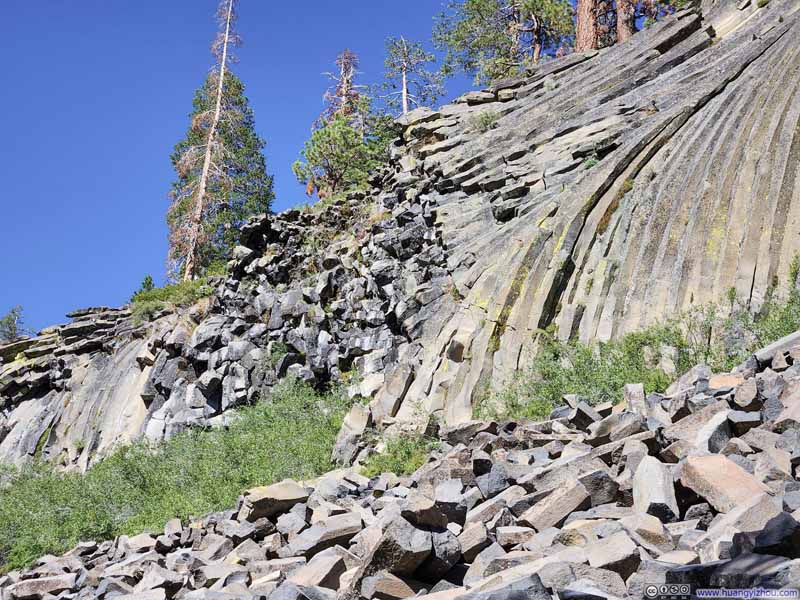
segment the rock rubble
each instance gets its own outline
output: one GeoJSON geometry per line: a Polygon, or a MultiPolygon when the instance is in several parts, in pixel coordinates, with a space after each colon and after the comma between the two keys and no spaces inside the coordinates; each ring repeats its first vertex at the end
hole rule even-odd
{"type": "Polygon", "coordinates": [[[731,374],[717,376],[702,367],[693,370],[664,395],[626,392],[618,404],[591,407],[574,396],[547,421],[469,422],[440,429],[441,446],[408,478],[386,473],[369,480],[354,469],[335,471],[311,482],[284,481],[244,492],[235,508],[186,523],[173,519],[163,530],[101,542],[84,542],[61,557],[44,556],[29,570],[0,577],[1,600],[153,599],[344,600],[423,597],[437,600],[642,598],[644,586],[672,583],[699,588],[722,587],[800,588],[800,421],[795,419],[800,401],[800,341],[795,334],[757,354],[731,374]],[[738,428],[741,398],[747,398],[748,428],[738,428]]]}

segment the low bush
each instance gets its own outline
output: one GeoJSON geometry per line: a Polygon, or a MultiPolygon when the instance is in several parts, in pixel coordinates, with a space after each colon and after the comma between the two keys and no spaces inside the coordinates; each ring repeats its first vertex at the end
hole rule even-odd
{"type": "Polygon", "coordinates": [[[413,436],[392,438],[387,441],[383,452],[371,455],[363,466],[362,473],[367,477],[374,477],[387,472],[399,475],[410,475],[425,463],[429,455],[438,445],[438,441],[425,436],[413,436]]]}
{"type": "Polygon", "coordinates": [[[590,345],[574,342],[560,342],[549,332],[541,332],[540,349],[530,365],[516,376],[509,385],[499,392],[489,396],[479,408],[479,414],[485,418],[522,417],[540,420],[547,418],[555,406],[559,405],[564,394],[578,394],[594,404],[619,398],[624,385],[628,383],[644,383],[646,391],[662,391],[670,384],[670,378],[657,366],[658,348],[667,345],[683,349],[683,338],[677,329],[664,326],[625,336],[619,340],[604,344],[590,345]],[[646,348],[655,349],[655,355],[645,351],[646,348]]]}
{"type": "Polygon", "coordinates": [[[499,119],[500,115],[494,111],[490,110],[485,110],[473,115],[468,118],[468,124],[471,129],[480,133],[484,133],[494,128],[499,119]]]}
{"type": "Polygon", "coordinates": [[[287,478],[300,479],[311,478],[331,469],[330,453],[346,408],[344,398],[338,394],[320,395],[307,386],[292,380],[284,380],[266,401],[239,410],[230,428],[207,431],[190,430],[156,446],[140,443],[120,449],[84,474],[55,473],[48,465],[42,464],[19,471],[0,468],[0,570],[25,567],[44,553],[62,553],[81,540],[100,540],[145,531],[160,532],[165,522],[175,516],[184,520],[233,506],[241,490],[287,478]]]}
{"type": "Polygon", "coordinates": [[[758,314],[754,315],[737,301],[733,291],[729,296],[727,306],[711,305],[697,307],[666,322],[606,343],[588,345],[573,341],[563,342],[556,339],[551,332],[539,332],[540,350],[527,367],[518,373],[511,383],[498,392],[486,394],[478,406],[478,415],[483,418],[519,418],[546,419],[552,410],[561,403],[563,394],[577,394],[594,404],[606,401],[620,401],[624,384],[643,383],[646,392],[663,392],[674,379],[660,368],[661,350],[666,347],[674,349],[673,363],[678,376],[697,364],[706,363],[716,372],[727,372],[745,360],[756,350],[800,329],[800,292],[795,286],[798,268],[793,266],[789,293],[779,298],[771,292],[758,314]]]}
{"type": "Polygon", "coordinates": [[[207,279],[202,278],[194,280],[182,282],[158,288],[144,289],[133,295],[132,304],[157,301],[178,306],[187,306],[192,304],[202,298],[210,295],[212,291],[208,284],[207,279]]]}
{"type": "Polygon", "coordinates": [[[139,322],[150,321],[162,311],[171,307],[179,306],[183,307],[192,305],[199,300],[212,294],[212,290],[208,283],[207,277],[165,286],[160,288],[152,287],[152,278],[148,287],[146,284],[147,278],[138,292],[134,294],[131,300],[131,308],[134,319],[139,322]]]}

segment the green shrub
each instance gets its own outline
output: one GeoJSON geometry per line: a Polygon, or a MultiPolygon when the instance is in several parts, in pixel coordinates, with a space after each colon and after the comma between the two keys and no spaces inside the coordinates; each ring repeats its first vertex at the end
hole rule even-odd
{"type": "Polygon", "coordinates": [[[647,391],[662,391],[670,384],[670,379],[662,370],[647,363],[645,348],[657,349],[663,344],[682,347],[682,339],[678,331],[670,327],[658,327],[624,337],[620,340],[594,346],[575,342],[561,342],[549,333],[541,332],[541,349],[527,369],[520,372],[508,386],[488,398],[479,409],[479,415],[485,418],[522,417],[540,420],[547,418],[555,406],[559,405],[564,394],[578,394],[595,404],[620,398],[623,386],[628,383],[643,383],[647,391]]]}
{"type": "Polygon", "coordinates": [[[131,311],[135,322],[140,323],[151,321],[155,319],[159,314],[170,306],[164,302],[156,300],[148,300],[146,301],[140,301],[132,303],[131,307],[131,311]]]}
{"type": "Polygon", "coordinates": [[[495,111],[489,110],[484,110],[469,117],[468,122],[470,129],[483,133],[493,129],[500,116],[495,111]]]}
{"type": "MultiPolygon", "coordinates": [[[[667,345],[677,350],[677,372],[681,375],[696,364],[705,363],[716,372],[727,372],[742,362],[756,350],[800,329],[800,292],[792,285],[786,298],[777,298],[770,294],[760,312],[754,316],[736,301],[735,292],[726,294],[727,308],[715,304],[697,307],[663,323],[606,343],[588,345],[577,342],[562,342],[554,338],[551,332],[540,332],[540,350],[527,368],[523,369],[504,389],[486,396],[476,409],[481,418],[519,418],[546,419],[554,407],[560,405],[563,394],[578,394],[593,403],[621,400],[623,385],[630,383],[643,383],[647,393],[664,391],[673,379],[659,368],[659,349],[667,345]]],[[[793,266],[792,280],[796,280],[798,270],[793,266]]]]}
{"type": "Polygon", "coordinates": [[[45,553],[62,553],[81,540],[100,540],[143,531],[160,532],[168,519],[178,517],[184,520],[233,506],[243,489],[288,478],[298,479],[311,478],[331,469],[330,453],[347,405],[339,394],[320,395],[304,384],[286,380],[277,386],[269,400],[240,410],[229,428],[209,431],[191,430],[155,447],[141,443],[122,448],[83,474],[55,473],[44,463],[12,474],[8,468],[0,468],[0,480],[7,483],[0,490],[0,570],[22,568],[45,553]]]}
{"type": "Polygon", "coordinates": [[[367,477],[374,477],[387,472],[399,475],[408,475],[414,472],[426,462],[429,454],[438,446],[438,441],[419,435],[393,438],[387,441],[384,452],[370,456],[364,465],[362,472],[367,477]]]}
{"type": "Polygon", "coordinates": [[[174,306],[190,306],[199,300],[212,294],[212,290],[206,277],[195,280],[165,286],[160,288],[148,287],[146,278],[140,290],[134,294],[131,300],[131,309],[135,320],[139,322],[148,321],[164,309],[174,306]]]}
{"type": "Polygon", "coordinates": [[[596,166],[599,162],[599,158],[597,154],[593,154],[584,161],[583,165],[584,169],[588,170],[596,166]]]}
{"type": "Polygon", "coordinates": [[[283,357],[290,353],[290,348],[283,342],[277,341],[272,343],[269,353],[265,357],[266,364],[271,368],[275,368],[283,357]]]}
{"type": "Polygon", "coordinates": [[[132,303],[158,301],[179,306],[187,306],[192,304],[204,297],[210,295],[212,291],[208,284],[207,279],[202,278],[194,280],[182,282],[158,288],[152,288],[148,290],[141,290],[134,295],[132,299],[132,303]]]}

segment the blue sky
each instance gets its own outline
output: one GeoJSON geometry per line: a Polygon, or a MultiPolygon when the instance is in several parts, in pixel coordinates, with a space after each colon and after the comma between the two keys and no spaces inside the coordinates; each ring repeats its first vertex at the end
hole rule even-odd
{"type": "MultiPolygon", "coordinates": [[[[212,17],[218,0],[4,0],[0,32],[0,51],[6,59],[5,85],[0,97],[0,123],[4,141],[0,149],[0,315],[18,303],[24,307],[27,324],[35,329],[64,321],[64,313],[82,306],[122,305],[147,273],[162,283],[165,263],[167,194],[173,175],[169,159],[170,150],[185,132],[193,94],[212,64],[208,49],[216,28],[212,17]]],[[[280,2],[275,0],[242,0],[240,30],[245,42],[236,71],[246,85],[260,135],[265,138],[268,170],[275,175],[276,211],[306,201],[303,189],[294,179],[290,168],[321,109],[326,82],[321,73],[331,70],[337,53],[347,46],[360,55],[363,83],[381,79],[384,38],[402,34],[412,39],[429,40],[434,15],[441,10],[442,0],[418,0],[404,4],[386,0],[280,2]]],[[[451,98],[469,88],[462,77],[448,84],[451,98]]]]}

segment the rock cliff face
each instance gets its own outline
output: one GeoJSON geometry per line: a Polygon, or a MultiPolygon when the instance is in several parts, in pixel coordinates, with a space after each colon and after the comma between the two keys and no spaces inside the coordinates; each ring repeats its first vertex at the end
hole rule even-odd
{"type": "MultiPolygon", "coordinates": [[[[373,399],[368,410],[354,408],[343,437],[356,436],[370,421],[386,426],[439,414],[449,426],[469,420],[476,397],[485,385],[501,386],[534,349],[536,330],[555,323],[561,336],[604,341],[690,306],[723,298],[731,288],[756,311],[774,282],[784,282],[800,242],[800,14],[796,0],[772,0],[765,6],[721,0],[673,16],[635,36],[631,42],[596,53],[574,55],[544,63],[529,76],[466,95],[436,111],[418,110],[401,120],[402,136],[394,149],[392,164],[373,178],[372,189],[323,208],[256,219],[245,227],[227,279],[215,282],[215,296],[203,306],[162,316],[150,324],[135,324],[125,310],[75,314],[75,321],[0,353],[0,461],[24,462],[40,451],[82,468],[118,442],[144,436],[158,440],[192,424],[214,424],[229,407],[248,400],[287,372],[316,383],[357,374],[354,389],[373,399]]],[[[353,445],[341,444],[341,459],[353,459],[353,445]]]]}

